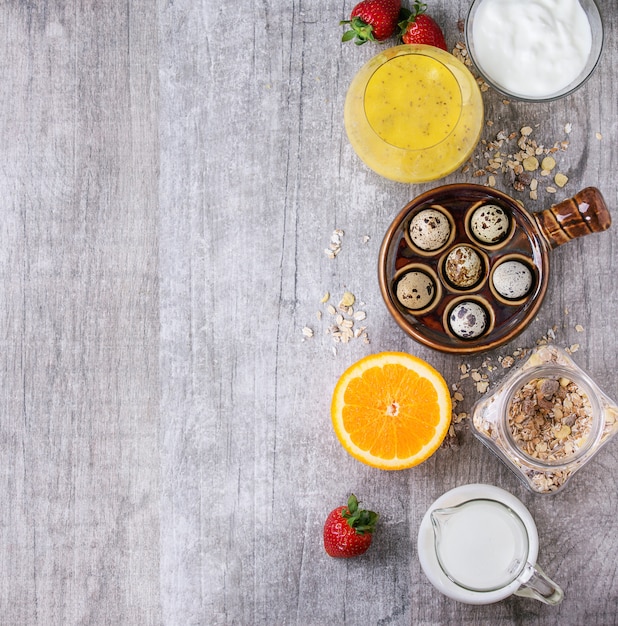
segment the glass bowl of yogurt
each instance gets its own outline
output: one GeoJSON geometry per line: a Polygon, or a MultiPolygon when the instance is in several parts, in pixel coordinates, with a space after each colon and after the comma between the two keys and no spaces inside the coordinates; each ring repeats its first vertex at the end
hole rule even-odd
{"type": "Polygon", "coordinates": [[[570,94],[583,85],[592,74],[599,61],[603,47],[603,22],[595,0],[474,0],[468,13],[465,30],[466,44],[476,68],[488,84],[507,97],[520,101],[543,102],[555,100],[570,94]]]}

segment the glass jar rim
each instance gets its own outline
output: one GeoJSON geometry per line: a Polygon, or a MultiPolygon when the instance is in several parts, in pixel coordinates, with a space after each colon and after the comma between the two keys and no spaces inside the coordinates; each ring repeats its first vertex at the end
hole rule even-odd
{"type": "Polygon", "coordinates": [[[499,413],[501,417],[499,425],[503,431],[504,441],[511,450],[511,454],[524,459],[527,465],[532,468],[543,472],[556,471],[566,467],[587,457],[596,446],[602,435],[603,429],[603,418],[602,409],[594,389],[594,384],[582,370],[572,368],[556,363],[546,363],[523,371],[511,381],[502,399],[499,413]],[[582,446],[571,454],[560,459],[554,460],[544,460],[526,453],[516,442],[509,424],[509,413],[515,394],[531,381],[543,378],[564,378],[576,384],[587,398],[590,404],[591,414],[591,429],[582,446]]]}

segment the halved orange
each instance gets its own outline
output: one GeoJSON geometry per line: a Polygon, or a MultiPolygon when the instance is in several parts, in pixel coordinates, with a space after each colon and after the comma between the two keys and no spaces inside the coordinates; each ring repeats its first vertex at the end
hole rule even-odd
{"type": "Polygon", "coordinates": [[[339,379],[334,391],[331,407],[331,414],[335,432],[342,445],[353,457],[373,467],[392,470],[412,467],[425,460],[435,452],[444,439],[450,426],[452,405],[448,386],[441,374],[423,360],[410,354],[397,352],[382,352],[365,357],[348,368],[339,379]]]}

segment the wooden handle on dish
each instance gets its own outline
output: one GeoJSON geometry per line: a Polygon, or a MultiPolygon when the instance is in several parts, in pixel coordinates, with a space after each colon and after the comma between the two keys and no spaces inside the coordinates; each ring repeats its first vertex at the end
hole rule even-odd
{"type": "Polygon", "coordinates": [[[574,196],[538,213],[533,214],[540,231],[552,249],[576,238],[595,232],[601,232],[609,228],[611,224],[611,216],[605,201],[600,191],[593,187],[587,187],[579,192],[574,196]]]}

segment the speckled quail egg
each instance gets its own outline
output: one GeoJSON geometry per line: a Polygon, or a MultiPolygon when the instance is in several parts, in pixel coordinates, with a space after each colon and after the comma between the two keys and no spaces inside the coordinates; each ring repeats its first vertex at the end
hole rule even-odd
{"type": "Polygon", "coordinates": [[[507,236],[509,229],[509,217],[503,208],[492,204],[488,204],[478,208],[473,212],[470,223],[470,227],[474,236],[481,242],[489,244],[495,244],[501,241],[507,236]]]}
{"type": "Polygon", "coordinates": [[[506,261],[497,266],[492,276],[492,280],[494,287],[499,294],[508,299],[516,299],[524,297],[529,291],[532,285],[533,280],[532,273],[525,264],[518,261],[506,261]]]}
{"type": "Polygon", "coordinates": [[[401,304],[411,310],[419,310],[428,306],[432,301],[436,292],[436,288],[433,279],[422,271],[409,271],[400,278],[397,284],[396,293],[398,299],[401,304]]]}
{"type": "Polygon", "coordinates": [[[483,307],[475,302],[469,301],[465,301],[456,305],[451,312],[449,316],[449,324],[454,334],[464,339],[475,338],[483,334],[487,327],[488,321],[487,314],[483,307]]]}
{"type": "Polygon", "coordinates": [[[478,283],[481,278],[483,270],[483,264],[481,258],[477,252],[469,246],[464,245],[460,245],[452,249],[447,256],[445,263],[444,270],[447,277],[450,282],[457,287],[466,288],[470,287],[478,283]]]}
{"type": "Polygon", "coordinates": [[[419,248],[426,251],[434,251],[444,246],[450,237],[451,229],[449,221],[445,215],[436,209],[425,209],[416,214],[411,221],[409,228],[410,237],[414,244],[419,248]]]}

